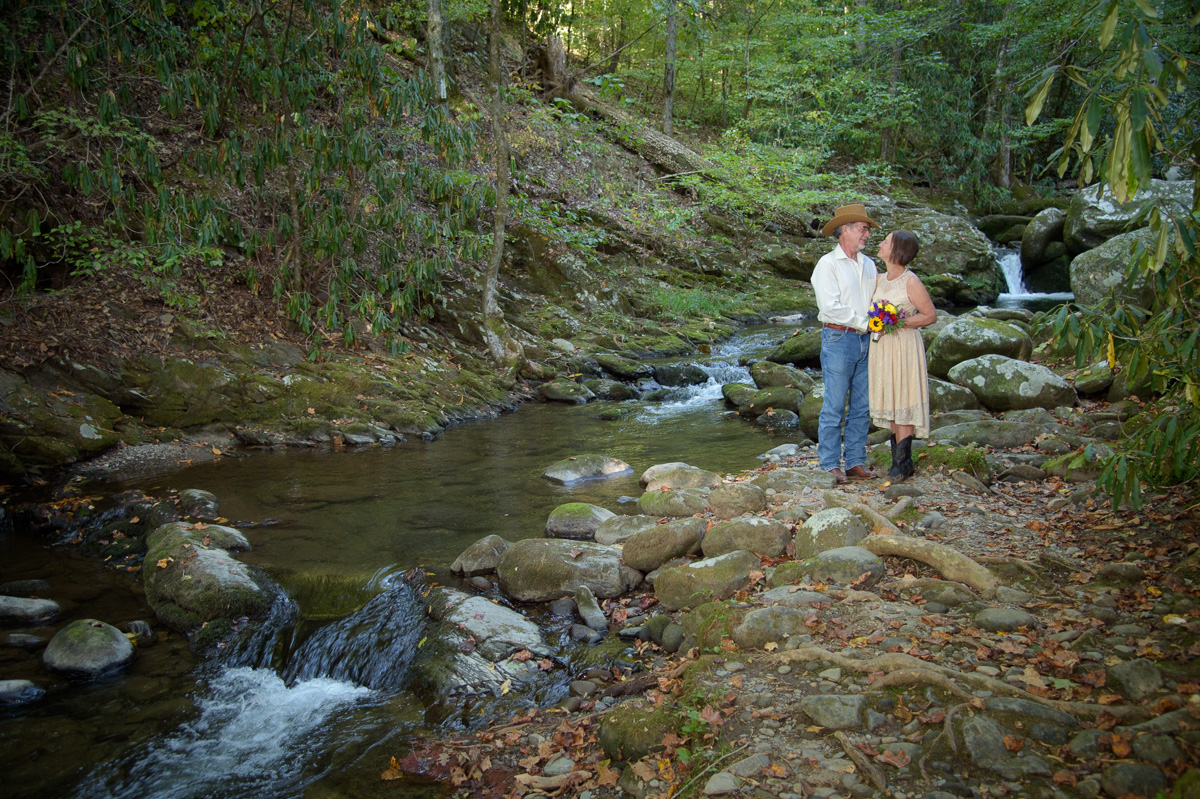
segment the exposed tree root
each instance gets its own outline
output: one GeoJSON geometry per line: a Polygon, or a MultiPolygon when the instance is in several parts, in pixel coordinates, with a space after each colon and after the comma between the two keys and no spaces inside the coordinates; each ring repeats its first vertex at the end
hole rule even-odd
{"type": "Polygon", "coordinates": [[[836,491],[824,491],[821,496],[829,507],[839,507],[847,509],[864,520],[875,534],[886,534],[903,535],[899,528],[889,519],[862,503],[836,491]]]}
{"type": "Polygon", "coordinates": [[[860,659],[837,653],[815,646],[806,646],[790,650],[769,655],[785,662],[804,662],[825,661],[834,663],[838,667],[861,673],[912,671],[923,670],[969,686],[976,689],[1027,700],[1083,718],[1093,719],[1106,712],[1127,723],[1148,719],[1147,709],[1139,706],[1117,705],[1107,706],[1075,701],[1047,699],[1011,685],[1001,680],[970,672],[961,672],[902,653],[885,653],[872,658],[860,659]]]}
{"type": "Polygon", "coordinates": [[[900,498],[894,505],[881,511],[882,515],[892,521],[911,506],[913,501],[912,497],[905,496],[900,498]]]}
{"type": "Polygon", "coordinates": [[[926,760],[935,750],[943,738],[947,738],[952,752],[957,755],[957,746],[953,728],[955,717],[965,708],[969,707],[971,703],[963,703],[947,710],[941,731],[928,747],[924,747],[924,753],[918,763],[918,767],[924,780],[929,780],[929,776],[925,767],[926,760]]]}
{"type": "Polygon", "coordinates": [[[838,731],[833,734],[840,743],[846,753],[877,790],[881,792],[888,792],[886,778],[882,771],[869,760],[864,753],[855,747],[849,737],[844,732],[838,731]]]}
{"type": "Polygon", "coordinates": [[[1032,565],[1025,561],[1018,558],[1003,556],[982,556],[976,559],[979,564],[990,565],[1011,566],[1024,572],[1036,581],[1041,582],[1043,578],[1041,573],[1036,570],[1032,565]]]}
{"type": "Polygon", "coordinates": [[[862,541],[859,545],[880,556],[887,555],[905,557],[920,561],[932,566],[947,579],[962,582],[980,592],[999,586],[1001,582],[990,570],[953,548],[930,541],[901,535],[872,535],[862,541]]]}
{"type": "Polygon", "coordinates": [[[969,700],[973,697],[970,693],[957,686],[950,678],[927,669],[902,669],[891,672],[871,684],[872,689],[901,686],[922,685],[929,685],[940,688],[957,697],[969,700]]]}

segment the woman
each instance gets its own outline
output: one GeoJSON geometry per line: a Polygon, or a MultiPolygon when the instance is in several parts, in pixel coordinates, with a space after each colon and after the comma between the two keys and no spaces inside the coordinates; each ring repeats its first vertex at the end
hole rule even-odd
{"type": "Polygon", "coordinates": [[[892,465],[887,477],[901,483],[915,472],[911,451],[914,436],[925,438],[929,433],[929,388],[924,344],[919,329],[936,322],[937,314],[927,290],[917,276],[906,267],[919,252],[919,242],[911,232],[897,230],[888,235],[879,247],[878,256],[887,266],[887,272],[877,276],[873,302],[888,302],[903,311],[902,327],[880,335],[871,344],[869,355],[869,396],[872,421],[878,426],[891,428],[892,465]]]}

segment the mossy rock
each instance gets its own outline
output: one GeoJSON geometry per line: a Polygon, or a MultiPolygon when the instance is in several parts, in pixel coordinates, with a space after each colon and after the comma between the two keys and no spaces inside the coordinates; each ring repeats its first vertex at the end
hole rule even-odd
{"type": "Polygon", "coordinates": [[[679,622],[688,636],[694,638],[697,646],[703,651],[715,651],[720,650],[722,639],[731,638],[733,628],[741,623],[749,609],[741,604],[730,601],[720,601],[701,604],[679,618],[679,622]]]}
{"type": "MultiPolygon", "coordinates": [[[[986,449],[974,446],[955,446],[927,444],[914,454],[914,457],[918,471],[926,469],[942,469],[948,473],[954,471],[964,471],[985,484],[990,483],[992,475],[986,456],[986,449]]],[[[890,465],[890,452],[888,458],[890,465]]]]}
{"type": "Polygon", "coordinates": [[[598,734],[598,741],[605,754],[614,761],[635,762],[663,748],[662,740],[670,733],[678,733],[682,730],[683,717],[677,710],[667,705],[655,707],[629,702],[613,708],[602,717],[598,734]]]}
{"type": "Polygon", "coordinates": [[[775,363],[788,364],[797,367],[810,367],[819,368],[820,364],[821,336],[821,328],[815,328],[798,332],[786,340],[775,350],[767,356],[767,360],[775,363]]]}

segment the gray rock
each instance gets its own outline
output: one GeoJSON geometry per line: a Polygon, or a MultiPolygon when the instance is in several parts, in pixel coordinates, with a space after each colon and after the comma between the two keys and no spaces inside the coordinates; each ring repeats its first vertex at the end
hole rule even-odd
{"type": "Polygon", "coordinates": [[[761,560],[756,556],[746,551],[737,551],[677,567],[662,569],[654,580],[654,588],[660,603],[668,610],[677,610],[728,598],[738,591],[750,585],[750,572],[761,567],[761,560]]]}
{"type": "Polygon", "coordinates": [[[1140,186],[1137,195],[1124,204],[1118,203],[1115,196],[1107,188],[1098,193],[1099,183],[1074,193],[1066,212],[1062,239],[1073,253],[1097,248],[1112,238],[1148,224],[1147,211],[1156,205],[1171,215],[1190,214],[1192,200],[1190,183],[1153,180],[1148,184],[1140,186]]]}
{"type": "Polygon", "coordinates": [[[653,376],[653,370],[650,365],[611,353],[602,353],[596,356],[597,363],[607,371],[619,378],[629,380],[636,380],[640,378],[647,378],[653,376]]]}
{"type": "Polygon", "coordinates": [[[857,545],[869,535],[869,530],[859,517],[845,508],[828,508],[817,513],[807,520],[797,531],[795,537],[796,559],[803,559],[813,557],[826,550],[857,545]]]}
{"type": "Polygon", "coordinates": [[[1045,434],[1045,427],[1028,423],[997,420],[983,420],[950,425],[934,429],[930,434],[929,441],[933,442],[965,445],[972,444],[986,445],[994,448],[1014,448],[1035,442],[1041,436],[1045,434]]]}
{"type": "Polygon", "coordinates": [[[1148,227],[1116,236],[1108,241],[1076,256],[1070,263],[1070,286],[1079,304],[1093,305],[1113,294],[1123,300],[1140,306],[1146,306],[1153,301],[1153,289],[1146,277],[1140,274],[1131,281],[1126,275],[1132,259],[1132,252],[1137,245],[1152,248],[1157,240],[1148,227]]]}
{"type": "Polygon", "coordinates": [[[808,489],[819,490],[833,488],[835,484],[832,475],[818,469],[796,468],[779,468],[761,474],[754,478],[752,483],[764,490],[773,490],[781,494],[802,494],[808,489]]]}
{"type": "Polygon", "coordinates": [[[1104,731],[1096,729],[1091,729],[1078,732],[1071,738],[1067,745],[1072,754],[1081,759],[1091,759],[1098,756],[1099,751],[1100,738],[1109,734],[1104,731]]]}
{"type": "Polygon", "coordinates": [[[1022,233],[1020,252],[1020,257],[1023,268],[1027,270],[1035,268],[1047,262],[1046,253],[1050,244],[1057,241],[1062,241],[1065,218],[1065,213],[1060,209],[1052,207],[1044,209],[1033,217],[1022,233]]]}
{"type": "Polygon", "coordinates": [[[6,679],[0,681],[0,707],[15,707],[30,704],[39,700],[44,696],[45,690],[37,686],[33,682],[22,679],[6,679]]]}
{"type": "Polygon", "coordinates": [[[561,776],[570,773],[574,766],[574,761],[563,755],[559,755],[546,764],[542,770],[542,774],[547,777],[561,776]]]}
{"type": "Polygon", "coordinates": [[[662,385],[667,387],[701,385],[708,383],[709,375],[703,369],[693,364],[667,364],[655,366],[653,370],[655,380],[662,385]]]}
{"type": "Polygon", "coordinates": [[[52,600],[7,596],[0,596],[0,623],[15,625],[28,625],[49,623],[55,620],[60,614],[60,606],[52,600]]]}
{"type": "Polygon", "coordinates": [[[622,544],[636,534],[654,528],[657,524],[657,517],[639,515],[622,516],[618,515],[604,521],[599,525],[594,534],[594,539],[597,543],[608,545],[622,544]]]}
{"type": "Polygon", "coordinates": [[[806,372],[786,364],[779,364],[764,360],[754,363],[750,368],[750,375],[759,389],[775,387],[784,387],[797,389],[804,393],[808,393],[816,385],[816,380],[806,372]]]}
{"type": "Polygon", "coordinates": [[[1028,592],[1006,586],[997,586],[995,595],[996,601],[1012,605],[1021,606],[1030,604],[1035,601],[1035,597],[1028,592]]]}
{"type": "Polygon", "coordinates": [[[957,483],[965,489],[976,493],[983,494],[989,493],[988,487],[978,479],[967,473],[960,470],[956,470],[949,475],[953,482],[957,483]]]}
{"type": "Polygon", "coordinates": [[[794,586],[780,586],[763,593],[759,599],[769,605],[782,605],[790,607],[805,608],[818,604],[830,605],[833,601],[828,595],[818,592],[800,589],[794,586]]]}
{"type": "Polygon", "coordinates": [[[1079,727],[1079,722],[1074,716],[1059,710],[1028,700],[1011,697],[992,697],[987,700],[987,709],[989,713],[1002,714],[1011,714],[1022,720],[1037,719],[1045,722],[1070,728],[1079,727]]]}
{"type": "Polygon", "coordinates": [[[1106,361],[1101,361],[1077,372],[1071,380],[1077,393],[1084,395],[1094,395],[1107,392],[1113,382],[1114,376],[1113,372],[1106,361]]]}
{"type": "Polygon", "coordinates": [[[691,553],[698,547],[705,532],[706,525],[703,519],[692,516],[674,519],[666,524],[656,524],[632,536],[623,543],[622,558],[625,564],[642,572],[651,572],[675,558],[691,553]]]}
{"type": "Polygon", "coordinates": [[[842,586],[852,585],[868,588],[876,584],[887,571],[883,560],[862,547],[851,546],[826,550],[807,560],[784,563],[777,567],[771,578],[771,583],[773,587],[801,582],[821,582],[842,586]]]}
{"type": "Polygon", "coordinates": [[[494,572],[501,556],[510,544],[500,536],[492,534],[484,537],[467,547],[451,565],[451,572],[470,577],[494,572]]]}
{"type": "Polygon", "coordinates": [[[1033,344],[1028,334],[1012,324],[1003,321],[974,317],[958,318],[948,325],[937,335],[928,351],[928,372],[935,377],[945,378],[953,367],[963,362],[985,355],[998,355],[1019,360],[1027,360],[1032,353],[1033,344]]]}
{"type": "Polygon", "coordinates": [[[616,516],[613,512],[593,504],[581,502],[573,502],[560,505],[550,513],[545,526],[546,537],[585,540],[591,540],[601,523],[616,516]]]}
{"type": "Polygon", "coordinates": [[[598,631],[604,631],[608,629],[608,621],[596,598],[587,586],[583,585],[578,588],[573,596],[580,616],[589,627],[598,631]]]}
{"type": "Polygon", "coordinates": [[[736,776],[728,772],[718,772],[709,778],[704,787],[704,794],[707,796],[722,796],[734,793],[741,789],[743,782],[736,776]]]}
{"type": "Polygon", "coordinates": [[[584,385],[568,378],[560,377],[538,386],[537,390],[539,394],[549,400],[571,404],[584,404],[596,398],[595,394],[584,385]]]}
{"type": "Polygon", "coordinates": [[[1046,472],[1034,466],[1027,464],[1017,464],[1006,469],[1000,473],[997,479],[1002,482],[1032,482],[1042,480],[1046,478],[1046,472]]]}
{"type": "Polygon", "coordinates": [[[784,554],[787,544],[791,540],[792,534],[788,526],[773,519],[754,516],[743,516],[715,525],[705,534],[701,545],[704,555],[709,558],[732,552],[743,550],[767,557],[778,557],[784,554]]]}
{"type": "Polygon", "coordinates": [[[1142,760],[1161,766],[1176,760],[1181,760],[1186,756],[1171,736],[1160,734],[1148,734],[1135,737],[1133,741],[1133,749],[1135,756],[1142,760]]]}
{"type": "Polygon", "coordinates": [[[730,519],[749,513],[756,513],[765,509],[767,505],[766,496],[763,489],[756,485],[746,482],[720,484],[713,488],[708,497],[709,505],[714,515],[720,519],[730,519]]]}
{"type": "Polygon", "coordinates": [[[966,388],[930,376],[929,380],[930,413],[937,414],[962,410],[974,410],[980,407],[979,401],[973,392],[966,388]]]}
{"type": "Polygon", "coordinates": [[[802,698],[798,703],[800,708],[816,725],[835,730],[857,729],[862,727],[868,704],[865,695],[810,695],[802,698]]]}
{"type": "Polygon", "coordinates": [[[667,517],[688,517],[704,511],[708,505],[708,489],[690,488],[669,491],[647,490],[638,500],[637,506],[640,513],[658,518],[667,517]]]}
{"type": "Polygon", "coordinates": [[[789,364],[796,367],[805,367],[820,368],[821,328],[816,327],[798,331],[785,340],[779,347],[766,356],[766,360],[778,364],[789,364]]]}
{"type": "Polygon", "coordinates": [[[946,521],[945,517],[939,511],[930,511],[922,516],[917,523],[917,528],[921,530],[926,530],[933,531],[942,527],[946,521]]]}
{"type": "Polygon", "coordinates": [[[809,611],[780,604],[752,610],[745,615],[741,623],[732,629],[732,638],[742,649],[761,649],[767,644],[773,642],[781,646],[793,636],[809,633],[804,621],[809,615],[809,611]]]}
{"type": "Polygon", "coordinates": [[[179,507],[182,515],[208,521],[217,519],[221,502],[215,495],[207,491],[196,489],[183,489],[179,495],[179,507]]]}
{"type": "MultiPolygon", "coordinates": [[[[49,592],[52,584],[45,580],[36,578],[11,581],[0,584],[0,595],[28,597],[49,592]]],[[[2,529],[4,517],[0,514],[0,529],[2,529]]]]}
{"type": "Polygon", "coordinates": [[[69,623],[54,636],[43,652],[43,663],[50,670],[73,679],[94,679],[124,669],[133,659],[134,647],[127,637],[112,625],[92,619],[82,619],[69,623]]]}
{"type": "Polygon", "coordinates": [[[1107,563],[1098,570],[1096,577],[1099,582],[1113,584],[1132,584],[1141,582],[1146,579],[1144,571],[1137,564],[1126,562],[1107,563]]]}
{"type": "Polygon", "coordinates": [[[1104,792],[1114,799],[1130,796],[1143,797],[1154,797],[1161,791],[1165,791],[1169,784],[1163,772],[1155,766],[1139,763],[1114,763],[1106,768],[1101,776],[1101,782],[1104,792]]]}
{"type": "Polygon", "coordinates": [[[1027,612],[1014,608],[986,608],[975,615],[974,623],[982,629],[992,632],[1014,632],[1023,627],[1032,629],[1037,626],[1037,619],[1027,612]]]}
{"type": "Polygon", "coordinates": [[[547,602],[565,595],[571,595],[582,585],[588,586],[596,597],[609,598],[621,595],[640,584],[641,573],[622,564],[619,549],[589,542],[548,539],[525,539],[512,544],[501,557],[497,570],[501,590],[512,599],[522,602],[547,602]]]}
{"type": "Polygon", "coordinates": [[[670,623],[663,629],[661,645],[665,652],[673,653],[677,651],[687,636],[686,630],[680,625],[676,623],[670,623]]]}
{"type": "Polygon", "coordinates": [[[636,398],[636,392],[629,385],[614,380],[604,379],[589,379],[582,383],[597,399],[619,402],[636,398]]]}
{"type": "Polygon", "coordinates": [[[756,753],[734,763],[725,770],[738,777],[750,779],[761,776],[765,770],[771,766],[771,760],[766,754],[756,753]]]}
{"type": "Polygon", "coordinates": [[[978,305],[992,302],[999,294],[999,280],[994,251],[988,238],[966,218],[942,213],[926,207],[895,207],[868,208],[880,216],[873,217],[886,228],[899,227],[913,232],[922,244],[918,264],[923,280],[931,286],[931,294],[940,287],[940,283],[952,282],[953,289],[942,292],[956,304],[978,305]]]}
{"type": "Polygon", "coordinates": [[[1006,410],[1026,408],[1054,408],[1073,405],[1078,402],[1074,389],[1062,378],[1044,366],[993,354],[988,354],[962,362],[950,369],[949,376],[952,381],[971,390],[983,405],[993,410],[1006,410]]]}
{"type": "Polygon", "coordinates": [[[721,484],[721,479],[716,473],[683,464],[667,465],[672,468],[650,468],[643,476],[644,487],[647,492],[659,491],[665,488],[670,490],[687,489],[701,489],[707,491],[715,488],[721,484]]]}
{"type": "Polygon", "coordinates": [[[516,611],[497,604],[479,596],[469,595],[453,589],[437,589],[430,597],[428,605],[430,615],[437,620],[446,622],[476,642],[475,651],[492,662],[499,662],[515,652],[525,649],[540,657],[550,656],[554,652],[545,642],[537,625],[516,611]]]}
{"type": "Polygon", "coordinates": [[[1116,686],[1131,700],[1139,701],[1152,695],[1163,687],[1163,676],[1154,662],[1144,658],[1130,661],[1116,664],[1108,668],[1110,683],[1116,686]]]}
{"type": "Polygon", "coordinates": [[[21,632],[10,632],[3,637],[3,646],[30,651],[46,646],[47,640],[37,635],[21,632]]]}
{"type": "Polygon", "coordinates": [[[629,464],[609,456],[598,454],[586,454],[568,458],[551,464],[543,473],[543,477],[555,482],[569,485],[583,480],[608,479],[631,473],[632,469],[629,464]]]}

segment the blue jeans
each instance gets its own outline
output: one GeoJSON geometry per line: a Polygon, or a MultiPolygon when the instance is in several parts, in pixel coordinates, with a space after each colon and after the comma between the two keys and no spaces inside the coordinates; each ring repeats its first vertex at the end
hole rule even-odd
{"type": "Polygon", "coordinates": [[[821,469],[827,471],[841,467],[843,460],[847,470],[866,462],[866,446],[870,423],[868,371],[869,334],[839,331],[823,327],[820,359],[824,385],[824,398],[819,420],[817,452],[821,469]]]}

